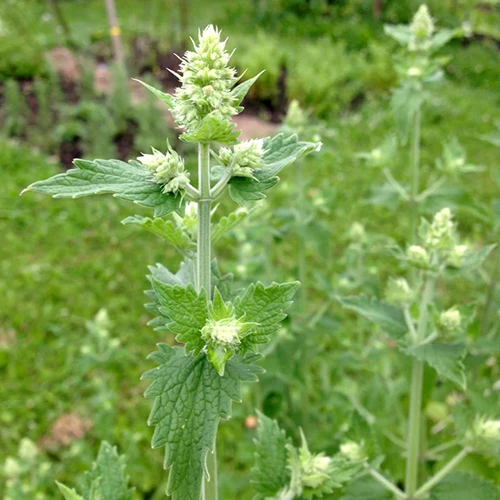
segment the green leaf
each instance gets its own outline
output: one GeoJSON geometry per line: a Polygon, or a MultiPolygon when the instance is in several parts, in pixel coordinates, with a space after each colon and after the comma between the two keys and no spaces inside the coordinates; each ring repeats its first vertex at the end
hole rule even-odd
{"type": "Polygon", "coordinates": [[[375,298],[371,298],[364,296],[354,296],[350,297],[343,297],[338,299],[341,304],[346,308],[354,311],[360,314],[370,321],[377,325],[381,330],[392,338],[398,340],[408,332],[408,328],[404,316],[403,310],[399,307],[394,306],[381,301],[375,298]]]}
{"type": "Polygon", "coordinates": [[[125,225],[132,224],[138,225],[146,229],[160,237],[172,245],[182,254],[186,257],[191,258],[194,256],[194,251],[196,247],[196,243],[179,227],[172,221],[159,218],[152,219],[148,217],[137,216],[129,216],[121,222],[125,225]]]}
{"type": "Polygon", "coordinates": [[[483,479],[466,472],[453,472],[447,476],[436,486],[431,490],[430,500],[500,500],[500,489],[493,484],[483,479]]]}
{"type": "Polygon", "coordinates": [[[341,498],[341,500],[393,500],[394,496],[381,485],[377,481],[370,477],[362,477],[350,483],[345,489],[344,495],[341,498]]]}
{"type": "Polygon", "coordinates": [[[213,451],[220,418],[228,418],[231,413],[231,402],[241,402],[241,381],[256,381],[261,368],[252,364],[258,358],[254,356],[245,359],[235,356],[227,362],[224,376],[220,377],[204,353],[197,356],[186,356],[182,348],[158,344],[158,351],[149,356],[160,366],[145,373],[142,378],[152,380],[144,396],[155,398],[148,424],[156,427],[152,440],[152,448],[166,447],[164,466],[170,470],[166,493],[172,496],[173,500],[199,500],[200,496],[203,473],[206,469],[207,453],[213,451]]]}
{"type": "Polygon", "coordinates": [[[155,209],[155,216],[160,217],[181,209],[182,196],[162,193],[162,186],[153,181],[150,173],[137,162],[126,163],[119,160],[96,160],[92,161],[77,159],[73,161],[77,168],[69,170],[65,173],[59,174],[45,180],[35,182],[23,191],[34,191],[51,195],[55,198],[75,198],[98,194],[112,194],[116,197],[128,200],[140,205],[155,209]]]}
{"type": "Polygon", "coordinates": [[[198,127],[191,132],[187,132],[181,135],[180,139],[186,142],[195,142],[208,143],[215,141],[225,144],[232,144],[236,142],[241,132],[242,131],[234,130],[236,125],[230,121],[221,118],[217,112],[213,112],[202,119],[198,127]]]}
{"type": "Polygon", "coordinates": [[[56,481],[56,483],[65,500],[86,500],[81,496],[73,489],[68,488],[68,487],[63,484],[56,481]]]}
{"type": "Polygon", "coordinates": [[[232,213],[227,216],[221,217],[219,221],[213,226],[212,233],[212,243],[219,241],[224,235],[239,224],[243,220],[249,215],[249,212],[240,210],[232,213]]]}
{"type": "Polygon", "coordinates": [[[384,25],[384,30],[385,34],[389,36],[395,40],[400,44],[406,47],[413,38],[411,31],[407,25],[384,25]]]}
{"type": "Polygon", "coordinates": [[[253,173],[255,179],[242,177],[232,177],[229,183],[229,192],[232,199],[241,206],[245,206],[250,202],[265,198],[264,192],[273,187],[280,180],[277,176],[282,169],[296,161],[298,159],[314,151],[319,150],[321,143],[300,142],[295,134],[286,138],[282,133],[272,138],[268,137],[264,139],[263,146],[265,153],[263,157],[264,166],[260,168],[255,169],[253,173]]]}
{"type": "Polygon", "coordinates": [[[391,100],[391,105],[395,120],[398,127],[400,136],[404,142],[405,142],[408,137],[409,132],[416,114],[421,107],[424,100],[423,92],[410,83],[403,83],[400,87],[396,88],[393,92],[391,100]]]}
{"type": "Polygon", "coordinates": [[[83,493],[85,500],[131,500],[133,497],[134,490],[128,488],[128,479],[124,471],[125,467],[122,459],[118,454],[117,449],[106,442],[102,442],[99,451],[97,458],[93,465],[91,470],[85,474],[83,493]]]}
{"type": "Polygon", "coordinates": [[[262,71],[254,77],[240,84],[232,89],[231,94],[235,101],[234,105],[239,106],[248,92],[251,87],[264,71],[262,71]]]}
{"type": "Polygon", "coordinates": [[[146,88],[151,91],[154,95],[167,105],[170,110],[175,106],[175,99],[172,95],[165,93],[158,89],[142,81],[137,79],[132,79],[134,80],[141,84],[146,88]]]}
{"type": "Polygon", "coordinates": [[[463,361],[466,353],[465,345],[459,342],[455,343],[427,343],[408,348],[404,351],[409,355],[429,364],[439,375],[448,379],[458,384],[461,388],[465,389],[466,385],[466,380],[463,361]]]}
{"type": "Polygon", "coordinates": [[[166,325],[175,334],[177,342],[186,344],[185,348],[187,353],[193,352],[196,356],[203,348],[205,343],[201,337],[201,330],[205,324],[208,316],[207,300],[205,291],[203,289],[199,295],[191,283],[186,287],[175,285],[170,285],[154,279],[152,281],[154,291],[160,304],[159,311],[172,321],[166,325]]]}
{"type": "Polygon", "coordinates": [[[244,292],[242,296],[236,298],[234,302],[236,317],[244,316],[244,321],[258,323],[242,341],[242,350],[248,350],[255,351],[258,345],[268,343],[270,335],[274,333],[279,327],[281,322],[287,315],[283,312],[291,305],[293,297],[301,283],[293,282],[281,284],[273,283],[267,288],[261,282],[250,285],[244,292]]]}
{"type": "Polygon", "coordinates": [[[134,489],[128,488],[128,476],[125,475],[125,466],[122,457],[119,456],[117,449],[106,442],[102,442],[99,451],[96,461],[94,462],[90,471],[85,474],[84,479],[83,492],[81,496],[73,489],[69,488],[63,484],[55,482],[66,500],[133,500],[134,489]]]}
{"type": "Polygon", "coordinates": [[[256,445],[255,460],[255,464],[252,470],[252,482],[257,493],[253,500],[264,500],[267,498],[275,496],[281,488],[288,485],[290,481],[290,472],[287,467],[287,459],[288,455],[286,445],[290,444],[290,440],[286,438],[285,432],[279,428],[278,423],[262,414],[258,413],[259,424],[257,430],[257,437],[254,441],[256,445]]]}
{"type": "Polygon", "coordinates": [[[460,270],[466,271],[470,271],[476,269],[482,265],[482,264],[492,251],[497,247],[496,243],[491,245],[483,246],[481,249],[472,251],[467,253],[464,258],[460,270]]]}

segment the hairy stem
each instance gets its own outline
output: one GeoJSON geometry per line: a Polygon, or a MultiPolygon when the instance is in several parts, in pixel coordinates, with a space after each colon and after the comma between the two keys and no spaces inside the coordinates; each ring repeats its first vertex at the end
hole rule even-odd
{"type": "MultiPolygon", "coordinates": [[[[418,475],[421,440],[421,423],[423,384],[424,366],[423,362],[413,358],[412,365],[408,427],[407,446],[408,452],[406,468],[406,491],[408,498],[412,499],[417,489],[418,483],[418,475]]],[[[424,288],[419,311],[419,318],[417,330],[417,342],[422,342],[425,338],[427,330],[428,318],[428,306],[432,299],[435,282],[435,277],[428,275],[424,288]]]]}
{"type": "Polygon", "coordinates": [[[421,124],[421,111],[419,108],[415,114],[412,132],[410,156],[410,160],[412,168],[412,179],[410,203],[411,207],[411,242],[414,244],[417,238],[418,220],[418,198],[420,186],[420,146],[421,124]]]}
{"type": "MultiPolygon", "coordinates": [[[[198,188],[200,195],[198,203],[198,228],[197,251],[196,274],[196,284],[198,291],[205,289],[207,297],[207,301],[211,299],[211,212],[212,200],[210,192],[210,175],[209,144],[199,143],[198,168],[198,188]]],[[[207,459],[207,469],[210,480],[204,479],[203,490],[203,500],[218,500],[217,483],[217,470],[216,449],[215,445],[213,453],[208,452],[207,459]]]]}
{"type": "Polygon", "coordinates": [[[393,493],[397,498],[403,500],[407,498],[404,492],[402,491],[395,485],[374,469],[369,469],[369,473],[372,477],[389,491],[393,493]]]}
{"type": "Polygon", "coordinates": [[[454,457],[441,469],[415,493],[414,498],[419,499],[423,498],[428,492],[442,480],[464,459],[470,451],[468,448],[464,448],[454,457]]]}

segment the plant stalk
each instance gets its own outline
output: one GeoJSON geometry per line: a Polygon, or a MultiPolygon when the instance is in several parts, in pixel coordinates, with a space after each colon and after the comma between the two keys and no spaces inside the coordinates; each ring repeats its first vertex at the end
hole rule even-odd
{"type": "Polygon", "coordinates": [[[386,489],[394,494],[398,499],[403,500],[407,498],[404,492],[403,492],[395,485],[387,479],[381,474],[377,471],[373,469],[369,469],[369,474],[380,484],[386,489]]]}
{"type": "Polygon", "coordinates": [[[471,451],[467,448],[464,448],[454,457],[441,469],[415,493],[414,498],[419,499],[423,498],[427,493],[450,473],[467,455],[471,451]]]}
{"type": "MultiPolygon", "coordinates": [[[[421,440],[421,422],[423,387],[424,363],[414,358],[412,364],[411,384],[410,393],[410,403],[408,423],[408,429],[407,446],[408,452],[406,468],[406,475],[405,490],[409,499],[413,499],[418,486],[418,475],[421,440]]],[[[417,343],[422,342],[425,338],[427,330],[428,318],[428,306],[432,299],[435,282],[435,277],[428,275],[424,288],[419,311],[419,318],[417,332],[417,343]]]]}
{"type": "MultiPolygon", "coordinates": [[[[211,216],[212,200],[210,192],[210,173],[209,144],[200,143],[198,151],[198,189],[200,194],[198,202],[198,227],[197,250],[196,275],[196,285],[198,292],[202,289],[206,290],[207,301],[211,301],[211,216]]],[[[214,449],[213,453],[208,452],[207,457],[207,470],[210,479],[203,479],[203,500],[218,500],[216,445],[214,443],[214,449]]]]}
{"type": "Polygon", "coordinates": [[[420,186],[420,154],[421,132],[421,109],[419,108],[415,114],[412,132],[410,156],[410,160],[412,168],[412,179],[410,203],[411,205],[411,244],[415,243],[417,239],[418,221],[418,198],[420,186]]]}

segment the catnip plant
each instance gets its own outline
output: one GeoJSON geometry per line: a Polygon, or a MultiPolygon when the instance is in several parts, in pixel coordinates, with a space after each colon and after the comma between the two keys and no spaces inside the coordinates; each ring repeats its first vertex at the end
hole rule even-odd
{"type": "MultiPolygon", "coordinates": [[[[444,61],[435,56],[435,51],[460,32],[456,30],[436,30],[427,7],[422,5],[409,26],[390,26],[385,30],[407,50],[396,61],[401,83],[392,95],[392,106],[403,140],[411,134],[410,149],[411,180],[409,189],[395,179],[388,169],[383,169],[391,190],[409,205],[411,223],[406,245],[392,246],[390,250],[404,272],[388,276],[385,300],[362,295],[337,298],[346,309],[357,313],[374,324],[383,335],[377,339],[398,354],[390,373],[409,366],[409,378],[403,378],[407,387],[399,402],[407,408],[407,419],[400,424],[406,435],[402,438],[382,428],[376,417],[360,410],[359,403],[346,429],[332,429],[333,442],[327,445],[338,451],[332,455],[310,453],[304,435],[300,447],[295,447],[273,420],[260,416],[254,480],[260,499],[331,498],[346,500],[401,499],[464,500],[484,498],[500,499],[500,488],[474,474],[456,472],[455,468],[472,453],[493,461],[500,456],[500,421],[497,413],[467,414],[467,422],[450,419],[452,439],[432,448],[428,446],[430,433],[424,414],[425,404],[433,394],[441,395],[443,386],[459,400],[473,394],[467,387],[465,358],[474,351],[476,343],[468,333],[475,318],[476,303],[464,296],[457,303],[450,303],[445,291],[455,282],[458,286],[476,273],[494,245],[478,249],[465,244],[459,236],[452,211],[446,205],[429,219],[423,218],[418,224],[423,203],[449,180],[463,173],[476,172],[481,168],[468,163],[463,148],[454,140],[445,144],[442,157],[436,161],[436,170],[441,176],[425,189],[421,191],[420,151],[421,117],[423,105],[432,101],[431,86],[441,78],[444,61]],[[389,454],[382,446],[388,434],[399,445],[405,466],[404,473],[384,467],[384,455],[389,454]],[[455,454],[443,461],[442,452],[455,454]],[[442,461],[435,465],[436,456],[442,461]]],[[[386,167],[397,152],[397,138],[390,135],[380,147],[360,156],[374,167],[386,167]]],[[[354,227],[358,236],[363,233],[360,225],[354,227]]],[[[388,352],[387,361],[394,359],[388,352]]]]}
{"type": "Polygon", "coordinates": [[[240,142],[232,118],[243,110],[241,102],[259,75],[239,84],[235,70],[229,66],[230,56],[217,28],[209,26],[200,33],[192,51],[186,52],[181,62],[179,78],[180,85],[172,96],[147,84],[142,84],[166,104],[181,131],[180,140],[197,145],[198,155],[197,187],[192,182],[192,173],[185,166],[185,161],[168,143],[164,152],[155,149],[127,163],[117,160],[74,160],[75,168],[46,180],[35,182],[27,190],[48,194],[56,198],[70,198],[107,193],[153,210],[153,217],[135,216],[126,218],[123,223],[137,225],[156,234],[174,246],[185,259],[176,273],[161,265],[151,267],[148,309],[157,317],[150,323],[157,331],[169,331],[175,334],[176,346],[160,343],[150,357],[158,366],[146,372],[142,378],[151,381],[145,396],[154,400],[148,424],[155,427],[152,448],[166,448],[164,465],[168,472],[167,494],[178,500],[218,499],[216,445],[219,421],[230,417],[232,401],[241,401],[241,382],[257,381],[259,350],[277,330],[298,287],[298,282],[264,284],[256,282],[241,290],[232,289],[232,276],[221,274],[212,252],[213,243],[245,217],[241,209],[214,222],[219,200],[226,191],[234,202],[246,209],[255,201],[265,198],[265,193],[278,182],[278,174],[285,167],[306,154],[319,149],[320,143],[300,142],[295,135],[287,137],[283,134],[263,139],[240,142]]]}

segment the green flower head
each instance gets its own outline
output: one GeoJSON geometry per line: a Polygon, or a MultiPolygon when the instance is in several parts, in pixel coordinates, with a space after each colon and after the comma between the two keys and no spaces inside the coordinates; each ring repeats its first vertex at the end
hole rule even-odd
{"type": "Polygon", "coordinates": [[[228,120],[238,112],[236,108],[236,98],[231,94],[231,90],[237,80],[235,69],[228,66],[231,55],[225,49],[226,41],[221,41],[219,30],[210,24],[199,36],[198,46],[194,43],[194,51],[188,51],[182,60],[179,78],[182,85],[175,92],[176,103],[173,109],[173,115],[178,125],[189,131],[194,130],[207,115],[214,113],[222,120],[228,120]]]}

